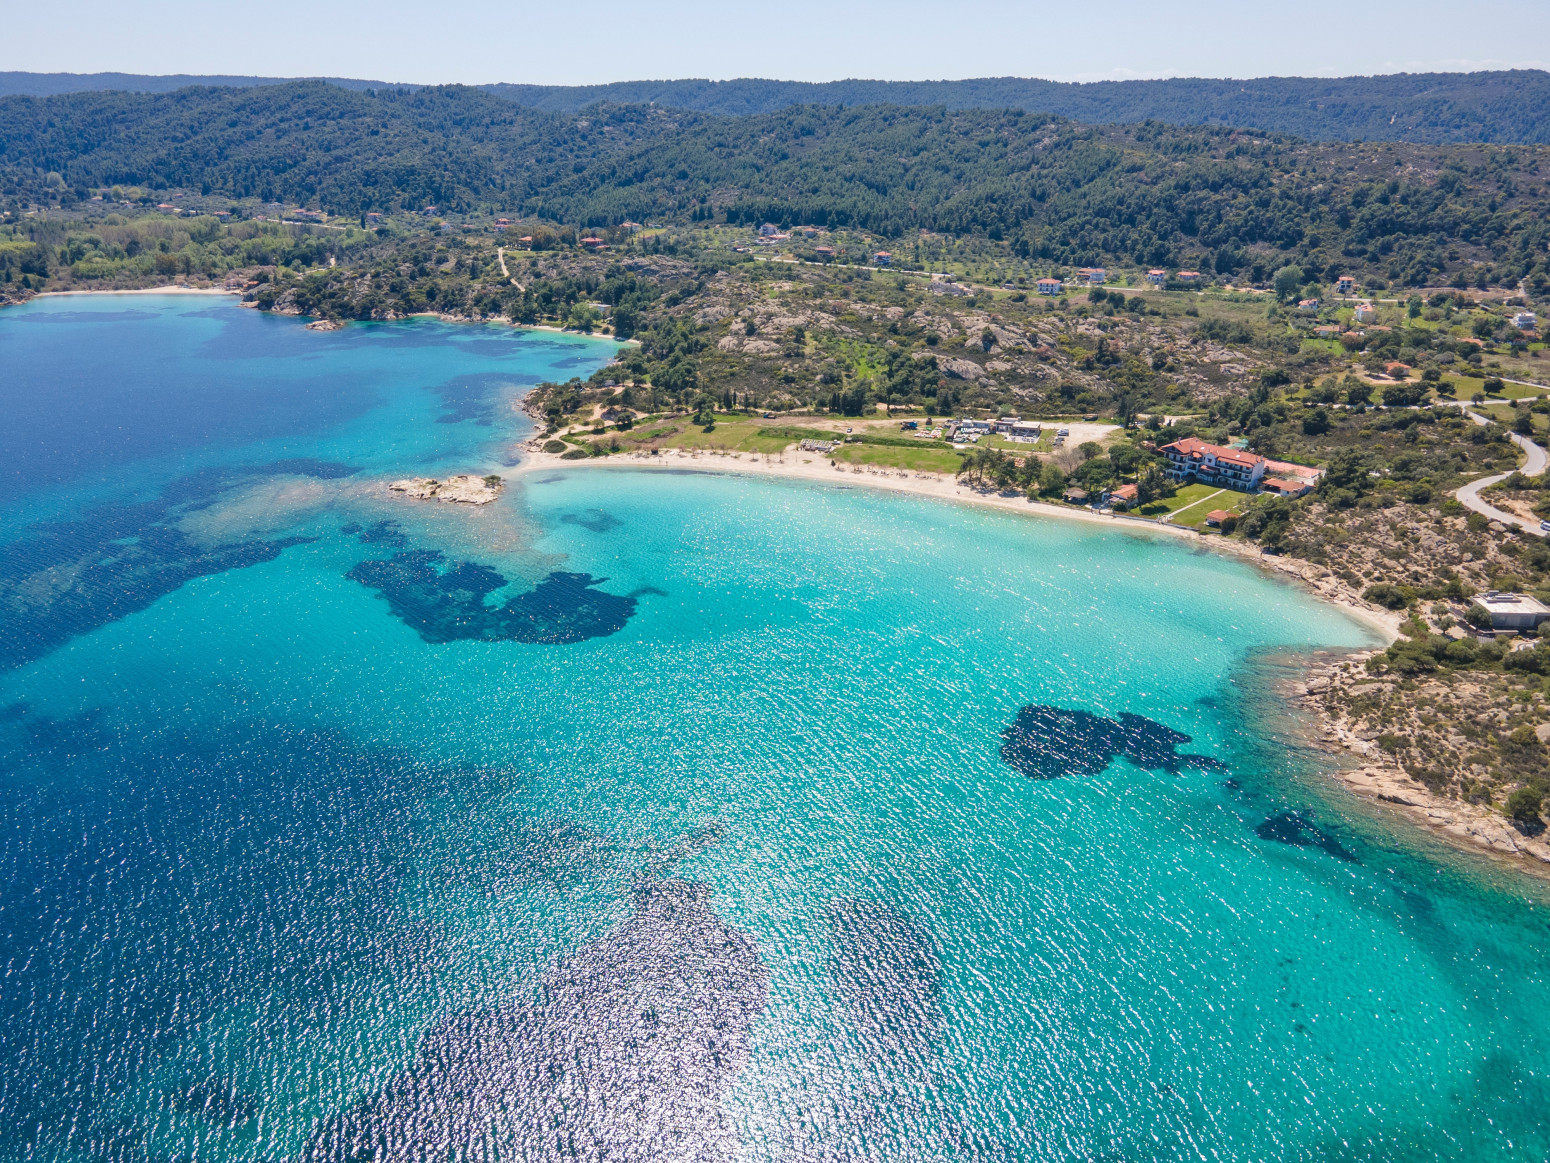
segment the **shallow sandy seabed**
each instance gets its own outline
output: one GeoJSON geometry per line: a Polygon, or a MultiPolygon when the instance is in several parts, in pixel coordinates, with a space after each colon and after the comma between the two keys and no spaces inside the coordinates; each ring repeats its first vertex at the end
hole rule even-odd
{"type": "MultiPolygon", "coordinates": [[[[1298,584],[1315,598],[1337,608],[1378,635],[1385,645],[1398,637],[1400,615],[1371,607],[1347,594],[1316,583],[1307,564],[1290,558],[1262,556],[1253,546],[1184,528],[1028,500],[1022,496],[974,489],[943,475],[899,470],[838,466],[818,455],[690,452],[675,449],[658,455],[632,454],[573,460],[525,449],[520,467],[505,470],[513,478],[540,471],[594,469],[694,471],[802,480],[831,485],[866,487],[1044,517],[1106,525],[1116,532],[1139,536],[1184,538],[1207,549],[1239,558],[1275,576],[1298,584]]],[[[1331,758],[1330,775],[1349,791],[1413,825],[1419,825],[1457,849],[1508,858],[1516,868],[1550,876],[1550,845],[1544,837],[1526,837],[1497,813],[1483,807],[1436,796],[1398,769],[1382,764],[1378,755],[1345,752],[1362,745],[1310,700],[1301,710],[1314,721],[1307,741],[1331,758]]],[[[1283,687],[1283,693],[1295,700],[1330,671],[1324,666],[1283,687]]],[[[1352,656],[1365,661],[1367,651],[1352,656]]]]}

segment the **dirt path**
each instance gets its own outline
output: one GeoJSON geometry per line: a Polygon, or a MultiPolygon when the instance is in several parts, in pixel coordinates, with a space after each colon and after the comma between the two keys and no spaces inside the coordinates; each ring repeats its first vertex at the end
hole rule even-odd
{"type": "Polygon", "coordinates": [[[511,276],[507,267],[504,257],[504,247],[497,247],[497,259],[503,276],[507,278],[511,285],[521,290],[526,290],[515,278],[511,276]]]}

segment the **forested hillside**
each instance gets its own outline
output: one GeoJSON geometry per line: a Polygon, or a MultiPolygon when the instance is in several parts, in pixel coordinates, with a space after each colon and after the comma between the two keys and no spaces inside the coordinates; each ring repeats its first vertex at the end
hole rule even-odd
{"type": "Polygon", "coordinates": [[[1335,78],[1274,77],[1249,80],[1185,78],[1115,82],[1065,83],[1013,77],[911,82],[848,80],[817,84],[763,79],[640,81],[591,86],[488,85],[488,89],[522,104],[557,112],[574,112],[594,102],[646,103],[724,115],[752,115],[799,105],[941,105],[950,109],[1013,108],[1050,114],[1092,124],[1120,124],[1154,120],[1180,125],[1221,125],[1260,129],[1317,140],[1550,143],[1550,73],[1534,70],[1335,78]]]}
{"type": "MultiPolygon", "coordinates": [[[[588,86],[553,86],[495,83],[483,88],[515,103],[552,112],[572,113],[594,103],[647,104],[720,115],[753,115],[808,104],[944,106],[949,109],[1018,108],[1094,124],[1121,124],[1155,120],[1182,125],[1226,125],[1291,134],[1311,140],[1550,143],[1550,74],[1537,70],[1334,78],[1277,77],[1248,80],[1186,78],[1118,82],[1064,83],[1012,77],[910,82],[847,80],[820,84],[762,79],[637,81],[588,86]]],[[[276,78],[21,73],[0,73],[0,95],[44,96],[87,91],[167,92],[186,86],[248,86],[286,83],[276,78]]],[[[380,82],[329,78],[329,83],[352,89],[382,87],[380,82]]]]}
{"type": "Polygon", "coordinates": [[[1313,274],[1336,267],[1417,286],[1468,270],[1472,281],[1513,282],[1542,270],[1549,238],[1544,147],[1315,145],[1268,135],[1154,124],[1100,129],[1014,110],[803,107],[738,119],[631,106],[598,106],[570,116],[525,109],[474,88],[440,87],[412,91],[349,91],[320,81],[266,87],[189,89],[158,95],[103,93],[0,99],[0,195],[16,204],[62,205],[114,185],[299,203],[346,215],[437,206],[443,213],[508,212],[596,229],[629,220],[807,223],[863,229],[890,239],[930,232],[988,237],[1018,254],[1063,264],[1193,264],[1259,281],[1289,261],[1313,274]]]}

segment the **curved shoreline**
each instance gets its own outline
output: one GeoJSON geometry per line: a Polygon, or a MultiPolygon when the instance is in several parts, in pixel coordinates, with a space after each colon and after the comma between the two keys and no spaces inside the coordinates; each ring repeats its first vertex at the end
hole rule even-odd
{"type": "Polygon", "coordinates": [[[800,453],[776,454],[665,451],[660,455],[629,454],[569,460],[523,445],[521,464],[505,469],[512,478],[541,470],[590,469],[683,470],[808,481],[812,483],[856,485],[937,500],[981,506],[1032,517],[1046,517],[1101,525],[1119,532],[1177,538],[1241,560],[1274,577],[1295,583],[1317,600],[1332,606],[1376,635],[1385,646],[1399,638],[1400,616],[1392,612],[1373,608],[1340,591],[1342,587],[1316,575],[1316,568],[1288,558],[1263,556],[1244,544],[1218,536],[1204,535],[1183,527],[1029,500],[1021,495],[973,489],[945,476],[896,470],[878,470],[854,466],[839,469],[817,454],[799,461],[800,453]]]}
{"type": "MultiPolygon", "coordinates": [[[[949,478],[897,470],[837,469],[822,457],[797,460],[800,454],[692,453],[674,450],[655,456],[632,454],[568,460],[524,446],[520,465],[505,468],[510,480],[541,471],[576,469],[699,472],[864,487],[947,502],[981,506],[1032,517],[1046,517],[1103,525],[1117,532],[1188,539],[1206,549],[1234,557],[1279,580],[1294,584],[1314,599],[1331,606],[1378,636],[1380,650],[1399,637],[1400,615],[1367,607],[1351,598],[1328,572],[1290,558],[1261,556],[1246,545],[1179,527],[1118,517],[969,488],[949,478]]],[[[1481,806],[1440,797],[1384,759],[1374,743],[1355,736],[1329,699],[1346,685],[1363,680],[1362,663],[1377,650],[1359,649],[1333,656],[1327,651],[1311,651],[1296,675],[1274,684],[1290,718],[1303,720],[1296,734],[1308,748],[1326,758],[1325,773],[1331,782],[1383,816],[1428,834],[1448,847],[1542,879],[1550,878],[1550,838],[1525,837],[1500,815],[1481,806]]]]}

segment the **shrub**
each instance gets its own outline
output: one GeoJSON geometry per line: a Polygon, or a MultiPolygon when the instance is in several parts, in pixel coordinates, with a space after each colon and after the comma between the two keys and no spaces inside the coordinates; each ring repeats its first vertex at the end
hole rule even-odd
{"type": "Polygon", "coordinates": [[[571,460],[588,458],[591,454],[586,448],[574,448],[564,453],[560,458],[566,460],[571,460]]]}
{"type": "Polygon", "coordinates": [[[1537,674],[1543,674],[1550,670],[1550,653],[1542,646],[1531,649],[1512,651],[1505,656],[1503,663],[1505,669],[1537,674]]]}
{"type": "Polygon", "coordinates": [[[1541,791],[1532,787],[1521,787],[1509,795],[1506,806],[1508,814],[1519,823],[1529,825],[1536,825],[1542,822],[1539,815],[1542,801],[1541,791]]]}
{"type": "Polygon", "coordinates": [[[565,452],[567,446],[562,440],[553,439],[544,443],[542,450],[547,453],[554,454],[565,452]]]}
{"type": "Polygon", "coordinates": [[[1368,587],[1363,594],[1365,600],[1392,610],[1403,609],[1409,602],[1409,595],[1400,587],[1387,583],[1377,583],[1368,587]]]}
{"type": "Polygon", "coordinates": [[[1466,622],[1478,629],[1491,629],[1492,621],[1490,612],[1478,604],[1472,603],[1467,609],[1464,616],[1466,622]]]}

